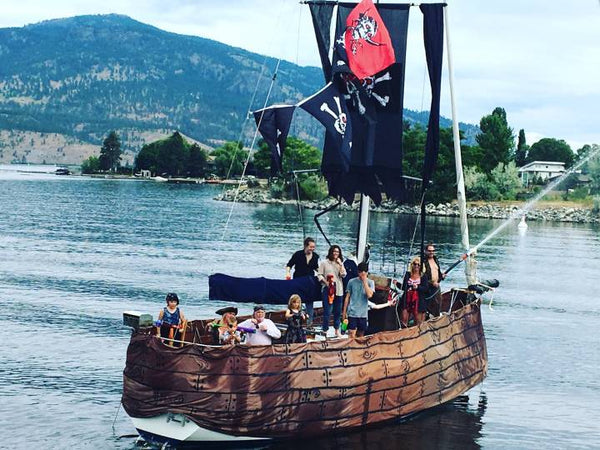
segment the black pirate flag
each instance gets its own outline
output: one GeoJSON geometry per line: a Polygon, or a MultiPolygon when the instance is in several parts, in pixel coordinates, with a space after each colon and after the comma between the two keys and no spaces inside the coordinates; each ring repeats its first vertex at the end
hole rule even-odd
{"type": "Polygon", "coordinates": [[[253,113],[259,131],[268,145],[271,151],[271,175],[274,176],[282,170],[282,160],[293,114],[296,106],[282,105],[275,105],[264,109],[258,110],[253,113]]]}
{"type": "Polygon", "coordinates": [[[352,129],[346,104],[343,96],[334,84],[330,82],[322,89],[312,96],[297,105],[313,116],[326,127],[327,140],[337,149],[338,157],[346,172],[349,167],[351,159],[352,137],[352,129]]]}

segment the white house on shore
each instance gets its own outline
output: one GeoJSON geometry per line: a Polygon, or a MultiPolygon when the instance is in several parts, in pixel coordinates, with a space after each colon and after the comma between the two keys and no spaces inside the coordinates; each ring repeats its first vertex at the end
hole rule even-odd
{"type": "Polygon", "coordinates": [[[524,186],[531,184],[535,179],[539,179],[545,182],[562,175],[565,171],[565,162],[547,161],[533,161],[519,168],[519,175],[524,186]]]}

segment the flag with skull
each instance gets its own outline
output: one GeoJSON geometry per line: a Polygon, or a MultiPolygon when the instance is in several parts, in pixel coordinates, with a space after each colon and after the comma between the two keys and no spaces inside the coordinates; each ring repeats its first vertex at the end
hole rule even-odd
{"type": "Polygon", "coordinates": [[[348,171],[351,159],[352,137],[352,127],[349,118],[347,106],[343,96],[334,83],[330,82],[322,89],[310,97],[299,103],[298,106],[306,111],[318,120],[326,128],[326,140],[335,152],[324,152],[324,159],[323,163],[326,164],[327,155],[333,156],[331,163],[335,163],[335,158],[342,165],[345,171],[348,171]]]}

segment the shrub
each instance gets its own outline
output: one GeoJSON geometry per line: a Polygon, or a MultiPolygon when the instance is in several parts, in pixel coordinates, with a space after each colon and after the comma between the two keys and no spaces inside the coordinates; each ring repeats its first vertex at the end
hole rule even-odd
{"type": "Polygon", "coordinates": [[[593,203],[592,212],[595,214],[600,216],[600,196],[595,196],[593,199],[593,203]]]}
{"type": "Polygon", "coordinates": [[[283,183],[279,182],[275,182],[271,184],[269,188],[271,198],[278,199],[280,199],[284,197],[285,189],[285,187],[283,183]]]}
{"type": "Polygon", "coordinates": [[[248,178],[247,181],[247,186],[250,188],[254,188],[260,186],[260,183],[258,179],[254,178],[248,178]]]}
{"type": "Polygon", "coordinates": [[[91,174],[100,171],[100,162],[98,157],[94,156],[90,156],[90,157],[82,162],[81,166],[81,170],[83,174],[91,174]]]}
{"type": "Polygon", "coordinates": [[[465,186],[467,198],[470,200],[479,200],[492,201],[500,199],[501,195],[498,189],[488,178],[485,174],[481,172],[475,167],[467,167],[464,174],[465,186]]]}
{"type": "Polygon", "coordinates": [[[306,177],[306,178],[299,182],[300,197],[303,199],[313,201],[318,201],[322,200],[327,197],[328,193],[327,186],[326,182],[320,177],[316,175],[310,175],[306,177]]]}
{"type": "Polygon", "coordinates": [[[496,188],[501,200],[514,200],[518,191],[519,191],[522,185],[518,175],[518,170],[515,163],[512,161],[507,164],[499,163],[491,172],[491,176],[493,184],[496,188]]]}

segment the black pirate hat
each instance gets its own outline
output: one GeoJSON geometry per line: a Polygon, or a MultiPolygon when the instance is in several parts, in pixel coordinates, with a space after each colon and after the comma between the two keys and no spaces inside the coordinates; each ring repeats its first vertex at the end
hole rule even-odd
{"type": "Polygon", "coordinates": [[[238,309],[235,307],[230,307],[225,307],[220,309],[216,311],[216,314],[220,315],[224,315],[226,313],[232,313],[236,315],[238,314],[238,309]]]}

